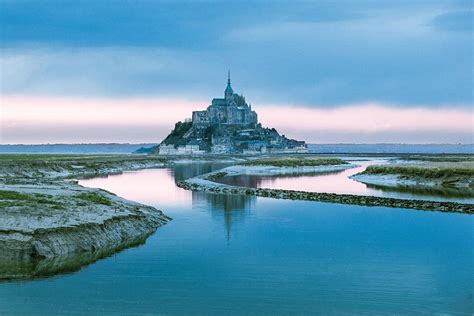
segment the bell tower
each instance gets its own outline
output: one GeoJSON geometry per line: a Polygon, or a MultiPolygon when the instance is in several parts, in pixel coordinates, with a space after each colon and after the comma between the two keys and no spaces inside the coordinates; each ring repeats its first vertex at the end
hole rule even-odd
{"type": "Polygon", "coordinates": [[[225,93],[225,99],[228,100],[232,99],[233,97],[233,90],[231,86],[230,71],[229,69],[228,73],[227,88],[226,86],[225,93]]]}

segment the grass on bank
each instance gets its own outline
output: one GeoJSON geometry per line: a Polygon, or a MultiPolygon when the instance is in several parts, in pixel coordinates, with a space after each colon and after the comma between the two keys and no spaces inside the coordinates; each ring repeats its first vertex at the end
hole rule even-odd
{"type": "Polygon", "coordinates": [[[418,177],[429,179],[442,179],[452,177],[470,178],[474,177],[474,162],[450,163],[444,162],[446,163],[431,163],[407,165],[381,165],[369,166],[362,174],[380,175],[397,174],[403,177],[409,178],[418,177]]]}
{"type": "Polygon", "coordinates": [[[14,191],[4,190],[0,190],[0,200],[30,200],[32,197],[32,195],[30,195],[14,191]]]}
{"type": "Polygon", "coordinates": [[[347,162],[341,159],[337,158],[320,158],[298,157],[292,158],[270,158],[247,161],[242,164],[248,166],[264,166],[287,167],[296,167],[313,166],[317,166],[336,165],[347,164],[347,162]]]}
{"type": "Polygon", "coordinates": [[[61,154],[0,154],[0,161],[9,160],[17,161],[18,160],[27,160],[48,159],[79,159],[90,158],[94,156],[85,155],[61,154]]]}
{"type": "Polygon", "coordinates": [[[34,206],[34,205],[38,206],[39,204],[44,205],[48,205],[53,208],[57,209],[61,207],[61,203],[57,201],[50,195],[33,193],[31,194],[8,190],[0,190],[0,207],[15,206],[25,205],[34,206]]]}
{"type": "MultiPolygon", "coordinates": [[[[0,190],[0,207],[24,206],[33,207],[39,207],[42,209],[47,206],[47,207],[55,209],[61,209],[67,201],[59,199],[59,200],[50,195],[45,194],[31,193],[31,194],[8,190],[0,190]]],[[[94,192],[85,192],[75,196],[77,206],[85,206],[91,204],[99,204],[109,206],[113,204],[112,200],[105,196],[94,192]]]]}
{"type": "Polygon", "coordinates": [[[0,154],[0,179],[2,175],[9,175],[9,181],[11,181],[12,175],[16,174],[20,177],[33,178],[31,177],[42,178],[48,176],[48,172],[67,173],[70,177],[87,173],[92,174],[100,173],[101,171],[106,172],[108,168],[113,168],[117,169],[131,167],[135,164],[161,163],[166,164],[169,158],[152,155],[74,155],[52,154],[0,154]]]}
{"type": "Polygon", "coordinates": [[[153,155],[145,155],[123,154],[10,154],[0,153],[0,161],[35,161],[39,160],[46,161],[93,161],[103,162],[126,161],[133,161],[150,160],[150,159],[163,161],[163,162],[167,161],[167,157],[161,157],[153,155]]]}
{"type": "Polygon", "coordinates": [[[408,155],[404,155],[400,156],[400,158],[411,161],[422,161],[429,162],[438,163],[447,162],[445,163],[454,162],[474,162],[474,155],[470,154],[440,154],[424,155],[420,155],[410,154],[408,155]]]}
{"type": "Polygon", "coordinates": [[[206,179],[212,181],[214,181],[224,177],[227,175],[227,172],[218,172],[213,174],[212,174],[207,177],[206,179]]]}
{"type": "Polygon", "coordinates": [[[95,204],[100,204],[110,206],[112,205],[112,201],[108,198],[102,195],[92,192],[88,193],[82,193],[76,196],[77,198],[91,202],[95,204]]]}

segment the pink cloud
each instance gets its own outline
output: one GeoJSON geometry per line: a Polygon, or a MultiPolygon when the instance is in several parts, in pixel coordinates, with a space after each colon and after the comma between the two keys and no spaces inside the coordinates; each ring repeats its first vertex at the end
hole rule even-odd
{"type": "MultiPolygon", "coordinates": [[[[0,143],[101,142],[158,142],[164,138],[176,121],[190,118],[193,110],[204,109],[210,102],[205,100],[168,99],[164,98],[148,99],[106,99],[59,97],[0,96],[0,143]]],[[[263,125],[277,128],[281,133],[310,142],[326,143],[337,142],[471,142],[474,120],[472,111],[465,108],[444,108],[432,109],[421,106],[406,108],[374,103],[341,106],[333,108],[311,108],[300,106],[262,105],[254,107],[263,125]]]]}
{"type": "Polygon", "coordinates": [[[203,103],[171,99],[99,99],[64,97],[51,97],[5,96],[1,98],[3,122],[7,124],[17,123],[22,124],[28,123],[41,124],[78,124],[82,125],[105,124],[127,125],[142,124],[165,124],[191,116],[190,110],[203,103]]]}
{"type": "Polygon", "coordinates": [[[391,131],[395,132],[422,131],[433,131],[466,132],[472,131],[474,119],[472,111],[464,109],[455,109],[449,108],[433,109],[420,107],[404,108],[383,105],[375,104],[356,104],[330,109],[295,107],[283,108],[279,106],[266,106],[259,109],[260,118],[263,123],[279,126],[284,129],[307,131],[317,131],[326,130],[348,132],[374,133],[391,131]]]}

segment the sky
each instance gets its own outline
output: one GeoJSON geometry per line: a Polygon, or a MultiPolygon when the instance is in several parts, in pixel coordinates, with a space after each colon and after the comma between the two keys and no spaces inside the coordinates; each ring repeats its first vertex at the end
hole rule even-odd
{"type": "Polygon", "coordinates": [[[379,0],[309,1],[23,1],[0,0],[0,143],[160,142],[179,120],[189,119],[192,111],[205,109],[213,97],[222,97],[230,68],[234,91],[245,96],[257,112],[263,125],[277,128],[280,133],[312,143],[473,143],[474,114],[473,86],[473,9],[471,1],[379,0]]]}

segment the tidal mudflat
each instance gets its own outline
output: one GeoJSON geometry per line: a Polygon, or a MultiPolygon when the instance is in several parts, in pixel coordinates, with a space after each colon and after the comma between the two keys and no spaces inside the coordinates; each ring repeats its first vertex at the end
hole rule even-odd
{"type": "MultiPolygon", "coordinates": [[[[115,175],[105,175],[105,167],[96,166],[97,177],[67,183],[64,169],[81,170],[81,175],[86,175],[85,168],[58,167],[56,162],[47,162],[62,176],[51,178],[45,175],[41,182],[25,179],[23,184],[10,173],[9,182],[1,185],[31,186],[35,181],[45,188],[47,183],[80,189],[67,203],[82,203],[76,194],[98,206],[97,211],[110,202],[101,198],[81,195],[97,193],[114,203],[125,203],[125,212],[134,203],[153,210],[161,209],[174,220],[138,239],[130,239],[120,247],[102,248],[70,256],[45,258],[37,262],[18,265],[2,263],[0,269],[18,277],[57,276],[19,282],[12,280],[0,284],[0,313],[19,313],[34,314],[103,312],[108,313],[184,313],[221,314],[270,313],[274,314],[303,313],[411,314],[416,313],[470,314],[473,310],[472,301],[472,216],[468,214],[432,212],[418,212],[405,208],[325,203],[310,201],[286,200],[242,194],[182,190],[177,185],[183,181],[229,171],[243,170],[240,164],[251,158],[235,157],[212,162],[202,158],[197,162],[193,158],[159,162],[148,156],[145,170],[123,171],[116,164],[115,175]],[[54,292],[54,299],[48,294],[54,292]]],[[[317,170],[317,165],[305,175],[317,181],[328,176],[356,170],[365,160],[337,164],[345,167],[340,170],[317,170]]],[[[31,190],[31,198],[47,199],[42,204],[53,207],[57,198],[50,189],[50,196],[37,198],[31,190]]],[[[289,177],[287,173],[276,177],[289,177]]],[[[3,203],[15,201],[2,199],[3,203]]],[[[76,161],[73,166],[83,165],[76,161]]]]}
{"type": "Polygon", "coordinates": [[[138,169],[163,166],[164,160],[151,158],[123,156],[13,155],[2,155],[0,159],[0,205],[2,211],[0,217],[0,279],[32,278],[50,275],[79,268],[86,263],[129,246],[140,243],[160,226],[171,220],[160,211],[152,207],[124,199],[104,190],[85,188],[70,178],[117,173],[129,169],[138,169]]]}
{"type": "Polygon", "coordinates": [[[174,220],[160,228],[141,245],[107,257],[74,273],[26,282],[11,282],[0,284],[0,313],[50,314],[55,313],[85,314],[89,312],[167,314],[246,314],[250,313],[295,314],[323,313],[328,314],[448,314],[469,315],[472,311],[472,233],[473,217],[466,214],[415,211],[407,209],[348,205],[307,201],[281,200],[251,196],[187,191],[175,186],[179,181],[222,169],[226,163],[174,164],[169,167],[126,172],[116,175],[80,180],[82,186],[104,189],[124,198],[164,210],[174,220]]]}
{"type": "Polygon", "coordinates": [[[438,192],[447,196],[474,197],[474,158],[471,156],[451,156],[425,157],[419,156],[389,164],[368,166],[364,171],[351,177],[362,183],[383,187],[395,188],[400,187],[413,190],[431,190],[435,193],[438,192]]]}

